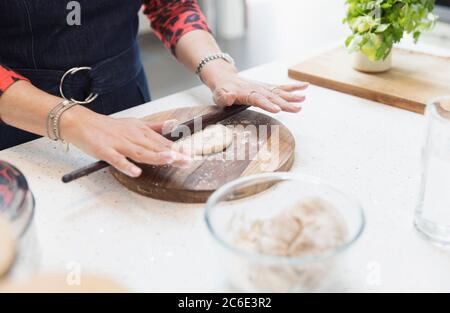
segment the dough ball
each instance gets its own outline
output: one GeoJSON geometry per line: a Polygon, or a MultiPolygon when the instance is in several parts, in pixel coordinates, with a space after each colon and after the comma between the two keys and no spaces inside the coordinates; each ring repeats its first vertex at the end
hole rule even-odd
{"type": "Polygon", "coordinates": [[[220,152],[224,150],[232,144],[233,138],[233,131],[229,128],[221,124],[209,126],[202,131],[195,133],[188,137],[182,139],[176,142],[173,149],[180,151],[190,151],[194,155],[207,155],[216,153],[220,152]]]}

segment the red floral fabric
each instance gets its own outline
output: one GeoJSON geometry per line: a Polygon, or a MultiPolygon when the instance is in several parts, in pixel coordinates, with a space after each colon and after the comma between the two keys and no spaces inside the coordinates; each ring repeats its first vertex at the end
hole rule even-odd
{"type": "Polygon", "coordinates": [[[182,36],[191,31],[196,30],[204,30],[210,32],[204,16],[200,9],[196,0],[143,0],[144,6],[144,14],[150,19],[152,27],[155,33],[171,52],[175,55],[175,48],[178,41],[182,36]]]}
{"type": "Polygon", "coordinates": [[[5,66],[0,65],[0,96],[14,83],[19,80],[27,80],[27,79],[11,70],[5,66]]]}
{"type": "MultiPolygon", "coordinates": [[[[191,31],[196,30],[201,30],[210,31],[207,25],[206,20],[196,0],[142,0],[145,15],[149,18],[152,28],[157,36],[174,55],[177,42],[182,36],[191,31]]],[[[15,82],[19,80],[28,80],[0,63],[0,96],[15,82]]]]}

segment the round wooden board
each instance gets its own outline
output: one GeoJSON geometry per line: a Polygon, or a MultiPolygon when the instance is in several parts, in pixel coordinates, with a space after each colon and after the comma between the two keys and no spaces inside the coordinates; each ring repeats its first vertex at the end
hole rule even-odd
{"type": "MultiPolygon", "coordinates": [[[[162,166],[140,165],[143,170],[142,175],[138,178],[131,178],[113,169],[112,174],[119,182],[129,189],[142,195],[157,199],[176,202],[193,203],[204,203],[213,192],[226,183],[241,177],[265,172],[286,171],[290,170],[294,161],[295,141],[291,133],[283,124],[267,115],[250,110],[247,110],[221,122],[224,126],[234,126],[234,142],[223,152],[203,157],[201,160],[195,160],[186,168],[178,168],[170,166],[162,166]]],[[[202,107],[187,107],[158,113],[144,118],[156,122],[160,122],[171,119],[175,119],[184,122],[219,109],[214,106],[204,106],[202,107]]],[[[242,197],[249,196],[262,191],[261,188],[243,191],[242,197]]]]}

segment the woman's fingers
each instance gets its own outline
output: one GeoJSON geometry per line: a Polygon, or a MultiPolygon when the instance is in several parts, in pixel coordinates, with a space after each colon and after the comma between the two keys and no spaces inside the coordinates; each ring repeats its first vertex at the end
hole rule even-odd
{"type": "Polygon", "coordinates": [[[264,95],[271,101],[275,104],[279,106],[283,111],[295,113],[299,112],[301,110],[300,103],[305,101],[305,96],[296,94],[295,95],[294,91],[303,90],[307,88],[310,84],[301,82],[302,83],[295,84],[276,86],[272,86],[267,84],[263,84],[264,88],[264,92],[260,92],[264,95]]]}
{"type": "Polygon", "coordinates": [[[101,116],[96,115],[90,126],[95,131],[91,132],[86,136],[87,132],[80,132],[80,138],[74,144],[91,155],[107,162],[119,171],[131,177],[137,177],[141,175],[142,171],[136,163],[142,164],[159,165],[171,164],[175,166],[184,166],[190,162],[191,158],[173,150],[173,142],[165,138],[156,131],[161,131],[166,127],[171,130],[178,121],[172,120],[165,123],[161,123],[155,124],[132,118],[124,119],[119,119],[101,116]],[[89,134],[97,132],[96,137],[89,134]],[[103,144],[99,146],[99,139],[103,144]]]}
{"type": "Polygon", "coordinates": [[[171,132],[178,126],[179,122],[179,121],[175,119],[171,119],[163,122],[155,123],[151,122],[147,122],[147,126],[151,129],[160,134],[166,134],[171,132]]]}
{"type": "Polygon", "coordinates": [[[276,88],[277,89],[272,89],[272,95],[276,95],[275,96],[269,97],[278,103],[283,110],[283,111],[295,113],[301,111],[301,107],[300,104],[305,101],[305,96],[303,95],[299,95],[289,92],[284,91],[280,89],[276,88]]]}
{"type": "Polygon", "coordinates": [[[101,151],[98,156],[101,159],[105,161],[121,172],[128,176],[133,177],[139,177],[143,171],[141,169],[131,162],[122,154],[111,148],[106,148],[101,151]]]}
{"type": "Polygon", "coordinates": [[[130,154],[130,158],[139,163],[145,164],[158,165],[163,165],[172,164],[176,161],[176,157],[174,152],[170,151],[158,152],[154,152],[147,150],[143,147],[135,146],[126,154],[130,154]]]}
{"type": "Polygon", "coordinates": [[[260,93],[256,92],[252,92],[247,96],[247,100],[244,101],[249,105],[253,105],[270,112],[273,113],[277,113],[281,111],[281,108],[276,104],[271,101],[265,96],[260,93]]]}
{"type": "Polygon", "coordinates": [[[139,163],[149,164],[154,165],[173,165],[177,167],[183,167],[189,164],[192,159],[188,156],[172,150],[168,150],[160,152],[156,152],[150,151],[145,148],[141,146],[135,146],[128,152],[133,160],[139,163]]]}
{"type": "Polygon", "coordinates": [[[305,101],[305,97],[306,96],[284,91],[281,89],[276,88],[278,89],[273,90],[273,94],[274,93],[281,97],[285,100],[289,102],[298,103],[305,101]]]}
{"type": "Polygon", "coordinates": [[[173,150],[173,142],[168,140],[169,144],[167,145],[159,143],[153,138],[157,136],[161,137],[166,140],[166,139],[156,133],[151,133],[144,136],[139,136],[130,141],[136,146],[127,150],[127,155],[137,162],[155,165],[173,164],[175,166],[185,166],[190,163],[191,159],[188,152],[181,153],[178,151],[173,150]]]}
{"type": "Polygon", "coordinates": [[[128,158],[133,160],[138,163],[156,165],[163,165],[172,164],[176,166],[185,166],[191,162],[189,158],[174,151],[155,152],[147,150],[143,147],[137,145],[129,144],[124,144],[118,151],[112,148],[103,149],[101,153],[99,153],[98,157],[107,162],[115,168],[126,175],[132,177],[139,177],[143,171],[140,168],[127,159],[128,158]]]}
{"type": "Polygon", "coordinates": [[[299,82],[301,83],[280,85],[279,88],[280,89],[287,92],[291,92],[304,90],[308,88],[309,87],[309,83],[305,82],[299,82]]]}
{"type": "Polygon", "coordinates": [[[171,164],[175,166],[184,167],[192,161],[189,152],[183,153],[173,150],[174,143],[161,135],[155,131],[160,129],[164,132],[170,133],[178,124],[178,120],[169,120],[162,124],[161,123],[157,124],[149,122],[146,122],[147,129],[139,130],[139,132],[127,140],[132,146],[126,144],[123,153],[137,162],[146,164],[159,165],[171,164]]]}
{"type": "Polygon", "coordinates": [[[157,151],[153,150],[151,146],[149,147],[146,143],[137,141],[137,143],[133,142],[123,143],[121,145],[118,149],[119,152],[131,159],[139,163],[155,165],[167,165],[171,164],[175,166],[183,166],[187,165],[191,161],[190,157],[169,149],[162,151],[157,151]]]}
{"type": "Polygon", "coordinates": [[[231,106],[232,104],[239,103],[253,105],[273,113],[277,113],[281,111],[296,113],[301,110],[300,103],[305,100],[305,96],[296,94],[292,92],[306,89],[310,84],[302,82],[295,84],[288,84],[275,87],[262,83],[251,81],[247,81],[242,84],[229,86],[226,88],[220,87],[215,90],[213,94],[215,103],[222,107],[231,106]]]}
{"type": "Polygon", "coordinates": [[[274,109],[270,111],[276,113],[282,110],[282,111],[296,113],[300,111],[301,109],[300,105],[295,104],[289,102],[275,92],[275,87],[270,89],[264,85],[256,85],[255,83],[254,90],[256,91],[251,92],[250,96],[248,97],[249,101],[257,97],[262,97],[266,99],[273,104],[274,109]]]}
{"type": "Polygon", "coordinates": [[[279,95],[275,93],[275,90],[272,91],[264,90],[263,95],[267,97],[270,101],[279,107],[280,107],[282,111],[296,113],[300,111],[301,109],[300,105],[297,105],[291,102],[289,102],[283,98],[279,95]]]}
{"type": "MultiPolygon", "coordinates": [[[[141,143],[145,143],[145,146],[157,152],[161,152],[172,149],[173,143],[173,142],[167,139],[158,133],[152,130],[153,129],[149,129],[145,131],[144,130],[143,137],[136,138],[140,141],[136,143],[142,144],[141,143]]],[[[134,142],[136,139],[132,141],[134,142]]]]}
{"type": "Polygon", "coordinates": [[[230,106],[234,104],[235,103],[237,99],[237,95],[235,93],[231,92],[224,88],[218,88],[214,91],[213,96],[214,102],[218,105],[222,107],[230,106]]]}

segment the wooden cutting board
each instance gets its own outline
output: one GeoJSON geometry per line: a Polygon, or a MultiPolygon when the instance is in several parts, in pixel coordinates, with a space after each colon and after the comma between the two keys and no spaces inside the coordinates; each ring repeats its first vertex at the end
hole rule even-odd
{"type": "MultiPolygon", "coordinates": [[[[195,160],[186,168],[176,168],[172,166],[160,166],[140,165],[144,173],[138,178],[131,178],[113,169],[111,174],[128,189],[148,197],[175,202],[196,203],[204,203],[214,191],[224,184],[241,177],[264,172],[287,171],[291,168],[294,160],[295,142],[294,138],[288,129],[275,119],[267,115],[250,110],[247,110],[222,122],[221,124],[240,127],[234,128],[234,136],[233,143],[223,152],[204,157],[200,160],[195,160]],[[260,126],[266,126],[267,134],[260,126]]],[[[167,111],[148,116],[144,119],[159,122],[171,119],[176,119],[183,122],[219,109],[214,106],[204,106],[202,107],[190,107],[167,111]]],[[[256,188],[240,190],[240,198],[252,195],[266,189],[271,186],[267,185],[256,188]]]]}
{"type": "Polygon", "coordinates": [[[352,68],[351,56],[343,46],[329,51],[289,68],[289,76],[295,79],[309,82],[313,84],[393,106],[419,113],[423,113],[427,103],[434,98],[450,94],[450,58],[437,56],[401,49],[394,49],[393,56],[393,68],[388,72],[373,74],[358,72],[352,68]]]}

